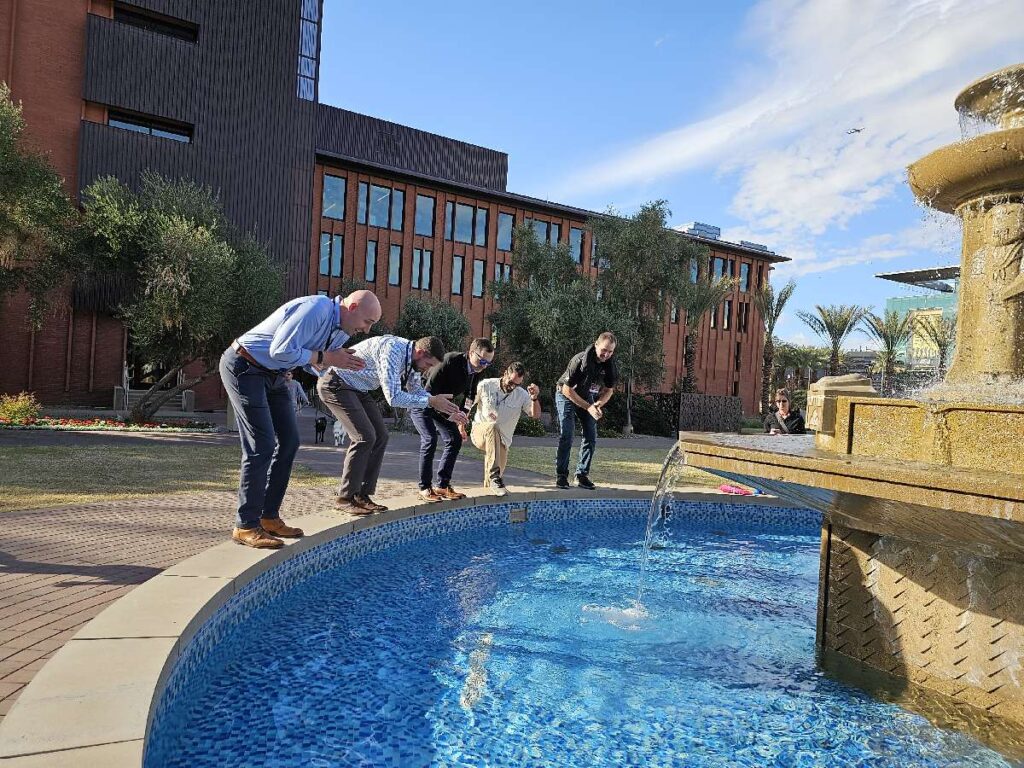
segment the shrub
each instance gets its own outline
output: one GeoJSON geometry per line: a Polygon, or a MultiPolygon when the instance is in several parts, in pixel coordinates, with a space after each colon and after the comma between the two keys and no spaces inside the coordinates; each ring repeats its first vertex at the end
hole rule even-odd
{"type": "Polygon", "coordinates": [[[622,436],[621,432],[610,427],[602,425],[599,421],[597,432],[599,438],[621,438],[622,436]]]}
{"type": "Polygon", "coordinates": [[[517,424],[514,434],[529,437],[543,437],[547,434],[543,423],[538,419],[527,416],[522,416],[517,424]]]}
{"type": "Polygon", "coordinates": [[[33,421],[38,418],[41,408],[40,404],[32,393],[22,392],[17,395],[0,395],[0,419],[21,423],[27,421],[33,421]]]}

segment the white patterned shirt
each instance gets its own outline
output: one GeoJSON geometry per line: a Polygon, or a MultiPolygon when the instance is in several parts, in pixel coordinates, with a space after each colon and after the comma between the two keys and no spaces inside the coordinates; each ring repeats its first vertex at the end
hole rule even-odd
{"type": "Polygon", "coordinates": [[[367,339],[351,347],[350,351],[366,363],[362,370],[355,371],[333,367],[329,369],[337,375],[347,387],[365,392],[380,387],[389,405],[402,408],[424,408],[428,406],[429,393],[423,389],[420,375],[413,367],[412,359],[414,342],[392,335],[383,335],[367,339]]]}

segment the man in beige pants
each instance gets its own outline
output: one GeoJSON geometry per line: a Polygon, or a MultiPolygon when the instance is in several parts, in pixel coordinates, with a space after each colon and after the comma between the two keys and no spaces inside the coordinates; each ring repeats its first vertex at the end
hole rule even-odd
{"type": "Polygon", "coordinates": [[[525,376],[524,366],[517,361],[508,366],[501,378],[485,379],[478,384],[475,405],[476,413],[471,432],[471,438],[474,445],[485,454],[484,467],[484,488],[490,488],[495,496],[505,496],[507,492],[503,480],[503,476],[513,435],[521,413],[536,418],[540,417],[539,389],[536,384],[530,384],[525,390],[522,386],[525,376]]]}

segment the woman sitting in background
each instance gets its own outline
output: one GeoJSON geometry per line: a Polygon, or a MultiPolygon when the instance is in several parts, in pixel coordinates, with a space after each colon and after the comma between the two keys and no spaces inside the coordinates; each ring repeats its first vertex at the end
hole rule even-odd
{"type": "Polygon", "coordinates": [[[791,409],[791,398],[787,389],[777,389],[775,396],[776,411],[768,413],[764,423],[765,432],[772,435],[785,434],[805,434],[804,418],[798,408],[791,409]]]}

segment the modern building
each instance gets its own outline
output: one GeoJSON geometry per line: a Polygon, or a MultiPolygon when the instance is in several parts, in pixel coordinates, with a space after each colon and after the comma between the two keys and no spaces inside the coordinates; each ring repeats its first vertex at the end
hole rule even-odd
{"type": "MultiPolygon", "coordinates": [[[[931,317],[952,317],[957,313],[960,266],[954,265],[899,272],[877,274],[876,277],[904,285],[904,294],[886,299],[886,310],[894,310],[902,314],[911,314],[916,320],[931,317]]],[[[934,343],[920,331],[916,322],[915,329],[902,353],[909,369],[931,369],[936,367],[938,351],[934,343]]]]}
{"type": "MultiPolygon", "coordinates": [[[[585,224],[593,212],[509,192],[506,188],[508,158],[504,153],[318,103],[321,0],[77,0],[0,0],[0,40],[7,42],[0,73],[22,105],[30,137],[47,152],[74,196],[99,176],[112,175],[132,184],[145,169],[204,182],[219,190],[227,214],[240,229],[254,232],[286,269],[287,294],[336,293],[346,279],[367,280],[383,301],[385,320],[393,322],[407,296],[434,296],[453,303],[471,320],[474,333],[488,335],[492,303],[484,288],[489,280],[510,276],[511,227],[527,221],[544,240],[568,243],[581,269],[594,273],[594,248],[585,224]]],[[[0,309],[0,341],[7,352],[7,364],[0,371],[0,392],[35,391],[43,402],[109,406],[115,385],[142,383],[123,327],[112,318],[100,292],[73,285],[65,307],[38,333],[24,322],[25,298],[7,299],[0,309]]],[[[767,278],[773,264],[786,260],[759,244],[721,242],[716,228],[696,224],[684,234],[710,247],[716,273],[734,275],[740,282],[733,296],[701,323],[697,379],[703,392],[741,395],[746,412],[757,411],[763,327],[750,293],[767,278]]],[[[681,377],[684,325],[674,316],[665,323],[665,390],[681,377]]],[[[197,394],[197,408],[216,407],[223,400],[217,381],[211,378],[197,394]]]]}

